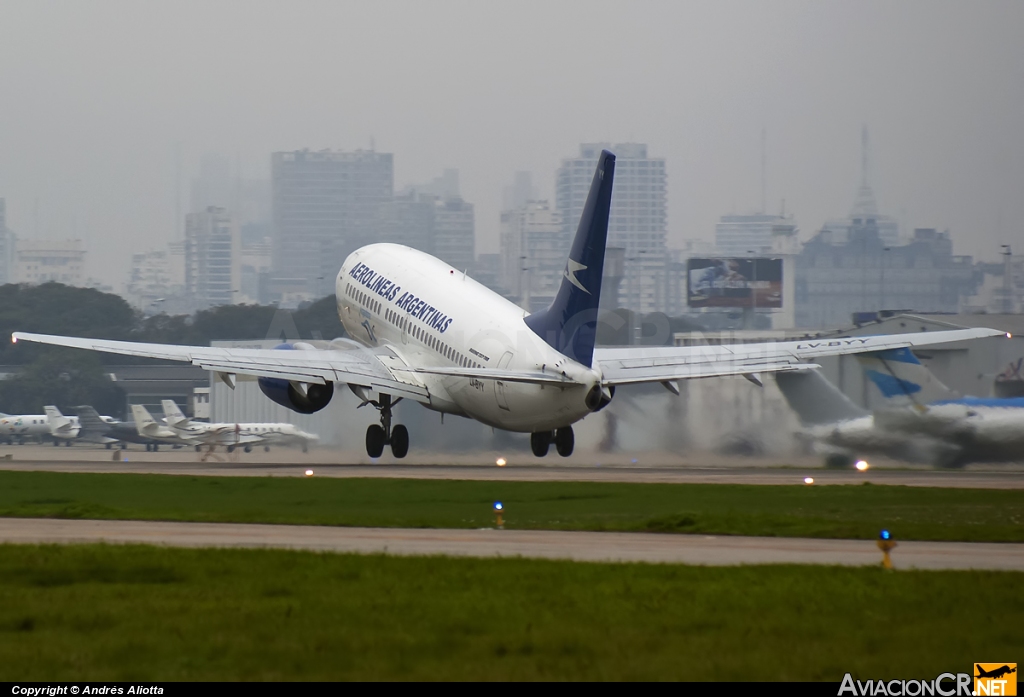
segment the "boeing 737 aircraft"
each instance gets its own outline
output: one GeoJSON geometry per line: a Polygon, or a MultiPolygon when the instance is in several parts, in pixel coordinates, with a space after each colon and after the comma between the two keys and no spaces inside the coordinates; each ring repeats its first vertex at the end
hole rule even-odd
{"type": "Polygon", "coordinates": [[[1024,461],[1024,398],[993,399],[961,397],[941,383],[908,348],[858,354],[866,375],[879,390],[886,404],[872,413],[857,406],[818,373],[777,375],[776,381],[785,398],[807,428],[804,434],[831,465],[851,465],[856,459],[878,455],[948,467],[961,466],[971,462],[1024,461]]]}
{"type": "Polygon", "coordinates": [[[561,456],[570,456],[574,447],[573,424],[610,403],[619,384],[659,383],[678,394],[676,380],[742,374],[758,382],[760,373],[814,368],[806,362],[821,356],[931,344],[1001,334],[987,329],[758,344],[645,348],[594,348],[616,156],[604,150],[600,157],[557,294],[549,308],[530,314],[434,256],[400,245],[380,243],[359,248],[346,259],[336,278],[336,298],[341,322],[352,339],[338,339],[323,351],[303,342],[282,345],[276,350],[161,345],[14,332],[12,339],[154,358],[184,361],[218,373],[227,384],[234,385],[238,374],[258,377],[261,390],[273,401],[299,413],[313,413],[328,406],[337,384],[346,384],[362,401],[380,412],[380,423],[369,426],[365,440],[368,456],[378,458],[387,444],[396,458],[405,457],[410,444],[407,428],[392,423],[393,406],[402,399],[413,400],[434,411],[471,418],[496,428],[531,434],[533,454],[544,457],[553,443],[561,456]]]}

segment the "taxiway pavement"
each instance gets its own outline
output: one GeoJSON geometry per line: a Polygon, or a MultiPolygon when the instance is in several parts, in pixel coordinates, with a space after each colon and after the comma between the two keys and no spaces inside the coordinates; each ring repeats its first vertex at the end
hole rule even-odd
{"type": "MultiPolygon", "coordinates": [[[[139,543],[187,547],[281,548],[336,552],[493,557],[521,557],[595,561],[672,563],[724,566],[747,564],[815,564],[867,566],[880,564],[881,554],[872,540],[842,540],[601,532],[476,529],[418,529],[121,521],[0,518],[0,543],[139,543]]],[[[891,555],[896,568],[1024,570],[1024,544],[901,541],[891,555]]]]}

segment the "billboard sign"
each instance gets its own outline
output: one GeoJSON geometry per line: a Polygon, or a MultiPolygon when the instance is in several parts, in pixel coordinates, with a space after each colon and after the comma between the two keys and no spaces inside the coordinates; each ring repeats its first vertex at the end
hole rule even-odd
{"type": "Polygon", "coordinates": [[[687,261],[688,306],[692,308],[718,307],[723,308],[755,308],[778,309],[782,307],[782,260],[766,258],[692,258],[687,261]]]}

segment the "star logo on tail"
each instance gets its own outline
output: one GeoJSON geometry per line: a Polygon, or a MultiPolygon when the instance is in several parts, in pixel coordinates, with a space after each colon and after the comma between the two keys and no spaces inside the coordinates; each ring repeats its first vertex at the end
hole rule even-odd
{"type": "Polygon", "coordinates": [[[565,278],[576,287],[588,294],[591,294],[589,290],[585,288],[575,275],[579,271],[589,268],[571,259],[569,259],[567,263],[567,267],[564,273],[565,278]]]}

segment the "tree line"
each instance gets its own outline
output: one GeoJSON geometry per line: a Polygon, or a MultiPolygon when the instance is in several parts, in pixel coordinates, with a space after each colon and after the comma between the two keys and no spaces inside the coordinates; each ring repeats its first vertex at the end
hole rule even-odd
{"type": "MultiPolygon", "coordinates": [[[[332,295],[291,311],[263,305],[228,305],[202,310],[190,315],[160,314],[148,317],[131,307],[122,297],[92,289],[78,288],[52,282],[34,286],[18,284],[0,285],[0,337],[8,337],[15,331],[157,343],[208,345],[211,341],[271,339],[291,340],[330,339],[345,336],[332,295]]],[[[6,380],[0,380],[0,412],[41,414],[43,405],[52,404],[64,409],[90,403],[103,413],[122,415],[125,400],[123,391],[107,377],[104,365],[153,362],[143,359],[33,344],[0,341],[0,365],[11,367],[6,380]]]]}

